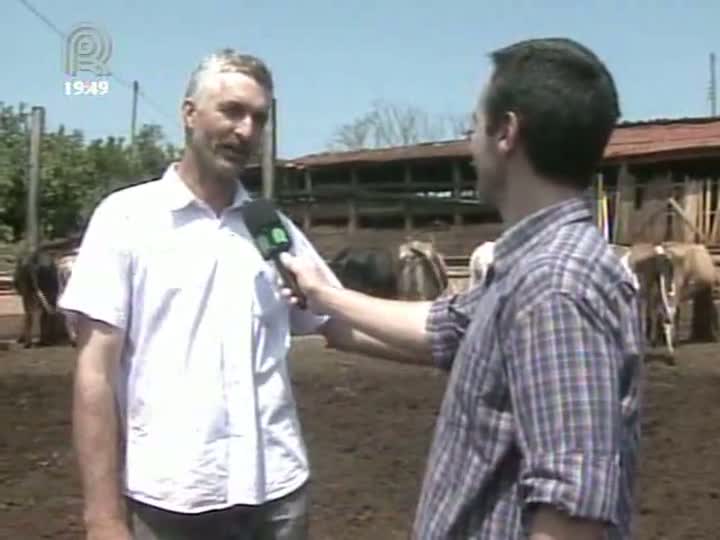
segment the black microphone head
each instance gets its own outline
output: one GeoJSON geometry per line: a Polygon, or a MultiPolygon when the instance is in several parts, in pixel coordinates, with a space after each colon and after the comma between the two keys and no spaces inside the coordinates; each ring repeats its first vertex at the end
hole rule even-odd
{"type": "Polygon", "coordinates": [[[272,202],[266,199],[259,198],[244,204],[241,209],[245,224],[261,254],[267,260],[277,256],[282,252],[291,250],[292,242],[290,235],[282,222],[278,213],[272,202]]]}

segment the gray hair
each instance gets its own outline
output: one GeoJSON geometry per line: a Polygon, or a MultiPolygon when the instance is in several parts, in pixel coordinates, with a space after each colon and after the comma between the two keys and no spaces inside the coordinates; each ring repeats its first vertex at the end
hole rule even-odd
{"type": "Polygon", "coordinates": [[[230,48],[225,48],[209,55],[200,62],[191,75],[185,94],[186,98],[196,97],[208,78],[220,73],[242,73],[252,78],[270,94],[274,91],[272,75],[268,67],[260,58],[247,54],[242,54],[230,48]]]}

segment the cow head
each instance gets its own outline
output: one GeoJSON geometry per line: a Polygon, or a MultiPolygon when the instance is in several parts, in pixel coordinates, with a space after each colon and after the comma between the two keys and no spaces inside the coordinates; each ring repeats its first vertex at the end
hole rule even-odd
{"type": "Polygon", "coordinates": [[[663,327],[666,343],[671,353],[673,352],[675,315],[676,315],[679,297],[676,285],[675,274],[676,269],[672,257],[661,244],[653,248],[656,256],[655,261],[657,269],[658,285],[662,305],[663,323],[663,327]]]}
{"type": "Polygon", "coordinates": [[[647,243],[640,243],[632,246],[621,258],[625,266],[631,269],[636,278],[642,294],[646,321],[650,325],[649,330],[651,341],[655,340],[657,319],[661,318],[665,342],[670,352],[673,353],[674,324],[678,298],[675,283],[675,269],[672,258],[662,245],[655,245],[647,243]]]}
{"type": "Polygon", "coordinates": [[[430,242],[410,241],[400,245],[398,251],[399,267],[398,286],[400,298],[408,300],[432,300],[438,297],[447,289],[449,282],[447,269],[442,258],[430,242]]]}
{"type": "Polygon", "coordinates": [[[377,297],[386,298],[395,298],[397,294],[397,283],[396,266],[393,254],[384,249],[345,247],[330,261],[329,266],[344,287],[377,297]]]}

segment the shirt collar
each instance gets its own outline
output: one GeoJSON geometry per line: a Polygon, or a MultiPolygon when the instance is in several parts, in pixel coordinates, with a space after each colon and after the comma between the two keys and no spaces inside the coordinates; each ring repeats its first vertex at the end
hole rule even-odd
{"type": "Polygon", "coordinates": [[[494,250],[494,273],[497,277],[512,268],[532,251],[539,244],[549,242],[559,228],[570,223],[585,221],[592,222],[592,215],[588,200],[584,197],[579,196],[565,200],[530,214],[504,232],[497,241],[494,250]]]}
{"type": "MultiPolygon", "coordinates": [[[[160,180],[166,193],[166,200],[169,208],[174,211],[180,210],[193,203],[206,207],[206,203],[198,199],[181,178],[178,173],[177,168],[178,163],[176,162],[169,165],[160,180]]],[[[236,180],[236,189],[234,199],[229,209],[238,208],[251,199],[250,195],[239,180],[236,180]]]]}

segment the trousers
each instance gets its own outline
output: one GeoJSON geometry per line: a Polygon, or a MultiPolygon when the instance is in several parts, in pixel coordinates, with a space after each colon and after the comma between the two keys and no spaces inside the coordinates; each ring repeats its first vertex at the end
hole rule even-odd
{"type": "Polygon", "coordinates": [[[128,517],[133,540],[307,540],[309,521],[308,517],[309,505],[308,487],[304,486],[286,496],[257,506],[247,506],[243,505],[196,514],[187,514],[168,511],[127,498],[128,517]]]}

